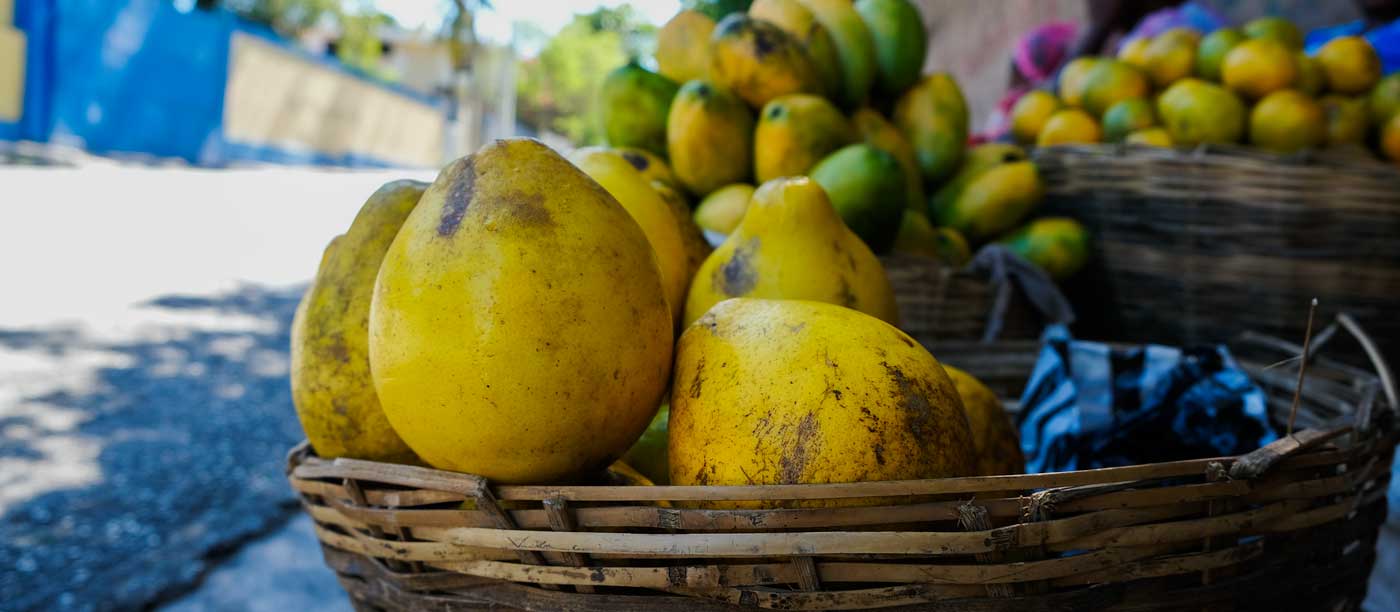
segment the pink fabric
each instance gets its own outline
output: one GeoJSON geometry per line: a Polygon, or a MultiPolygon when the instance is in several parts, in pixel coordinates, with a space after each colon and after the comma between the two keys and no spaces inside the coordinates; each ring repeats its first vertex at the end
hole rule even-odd
{"type": "Polygon", "coordinates": [[[1077,26],[1072,22],[1051,22],[1036,27],[1024,34],[1017,42],[1013,52],[1013,60],[1018,71],[1031,83],[1040,83],[1053,77],[1060,65],[1065,61],[1076,36],[1077,26]]]}

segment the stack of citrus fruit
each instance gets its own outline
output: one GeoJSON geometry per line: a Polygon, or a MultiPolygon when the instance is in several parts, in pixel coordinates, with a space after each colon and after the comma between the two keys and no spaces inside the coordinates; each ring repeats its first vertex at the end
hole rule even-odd
{"type": "Polygon", "coordinates": [[[614,70],[602,87],[598,112],[607,143],[694,208],[693,220],[715,240],[764,221],[744,219],[757,188],[779,178],[807,176],[822,188],[841,220],[875,253],[906,252],[930,255],[956,267],[968,262],[971,248],[998,239],[1059,277],[1071,275],[1084,261],[1087,239],[1082,227],[1065,219],[1019,229],[1043,192],[1035,166],[1017,145],[998,145],[968,151],[969,112],[958,82],[946,73],[923,74],[928,39],[919,12],[909,0],[692,0],[658,32],[655,72],[635,62],[614,70]]]}
{"type": "Polygon", "coordinates": [[[1070,62],[1058,77],[1057,94],[1038,90],[1022,98],[1012,110],[1012,133],[1019,142],[1046,145],[1070,143],[1125,142],[1158,146],[1192,146],[1204,143],[1247,143],[1279,154],[1325,147],[1365,145],[1372,134],[1380,154],[1400,162],[1400,120],[1393,119],[1400,104],[1400,74],[1382,78],[1378,54],[1363,37],[1345,36],[1331,40],[1311,54],[1302,52],[1303,40],[1298,28],[1284,19],[1267,17],[1253,20],[1240,29],[1223,28],[1207,34],[1183,27],[1124,43],[1116,57],[1082,57],[1070,62]]]}

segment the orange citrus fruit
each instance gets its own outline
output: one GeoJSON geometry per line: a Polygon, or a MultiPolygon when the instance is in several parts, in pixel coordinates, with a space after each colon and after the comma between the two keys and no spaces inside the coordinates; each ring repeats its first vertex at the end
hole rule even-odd
{"type": "Polygon", "coordinates": [[[1053,114],[1046,123],[1037,138],[1037,146],[1078,143],[1089,144],[1100,142],[1101,134],[1098,122],[1090,115],[1083,110],[1070,108],[1061,110],[1053,114]]]}
{"type": "Polygon", "coordinates": [[[1049,117],[1062,107],[1060,100],[1050,93],[1042,90],[1036,90],[1027,93],[1020,98],[1013,107],[1011,113],[1011,131],[1014,138],[1019,142],[1025,144],[1034,143],[1038,135],[1049,117]]]}
{"type": "Polygon", "coordinates": [[[1221,28],[1204,37],[1201,41],[1197,49],[1194,71],[1197,77],[1217,82],[1221,81],[1221,68],[1225,55],[1246,38],[1237,30],[1230,28],[1221,28]]]}
{"type": "Polygon", "coordinates": [[[1304,149],[1317,147],[1324,143],[1327,137],[1327,118],[1322,106],[1308,96],[1296,90],[1286,89],[1271,93],[1259,102],[1250,113],[1250,142],[1256,146],[1279,153],[1289,153],[1304,149]]]}
{"type": "Polygon", "coordinates": [[[1227,88],[1251,99],[1259,99],[1275,91],[1292,86],[1297,76],[1297,63],[1293,52],[1280,43],[1269,39],[1251,39],[1242,42],[1226,54],[1222,67],[1222,79],[1227,88]]]}
{"type": "Polygon", "coordinates": [[[1352,95],[1363,93],[1371,89],[1380,80],[1382,69],[1380,59],[1371,44],[1363,38],[1355,36],[1343,36],[1331,40],[1318,50],[1316,56],[1326,76],[1327,86],[1331,92],[1352,95]]]}

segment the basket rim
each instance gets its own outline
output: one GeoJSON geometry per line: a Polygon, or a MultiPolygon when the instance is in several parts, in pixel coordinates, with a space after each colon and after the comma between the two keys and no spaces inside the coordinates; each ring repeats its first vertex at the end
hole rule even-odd
{"type": "Polygon", "coordinates": [[[1278,166],[1290,168],[1339,169],[1357,175],[1367,175],[1381,178],[1400,179],[1400,168],[1365,150],[1351,147],[1306,149],[1292,153],[1277,153],[1239,144],[1204,143],[1197,145],[1164,147],[1135,143],[1068,143],[1045,146],[1032,146],[1030,155],[1109,155],[1121,158],[1152,159],[1200,162],[1216,161],[1236,164],[1278,166]]]}
{"type": "Polygon", "coordinates": [[[320,459],[305,439],[288,453],[287,477],[302,480],[349,479],[424,487],[473,496],[489,486],[498,500],[531,501],[558,499],[573,501],[680,501],[829,500],[851,498],[925,496],[1038,490],[1133,481],[1155,480],[1212,473],[1229,474],[1231,478],[1254,479],[1275,468],[1300,468],[1342,463],[1362,456],[1371,445],[1400,442],[1400,432],[1383,432],[1372,428],[1369,444],[1355,444],[1345,449],[1320,448],[1323,444],[1348,434],[1360,433],[1349,423],[1335,422],[1351,419],[1347,416],[1330,423],[1328,427],[1305,429],[1247,454],[1070,471],[1029,474],[811,484],[742,485],[674,485],[498,484],[476,474],[347,458],[320,459]]]}

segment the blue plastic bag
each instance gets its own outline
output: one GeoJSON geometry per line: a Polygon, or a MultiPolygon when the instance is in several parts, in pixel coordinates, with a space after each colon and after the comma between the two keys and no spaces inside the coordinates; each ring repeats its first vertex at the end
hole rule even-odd
{"type": "Polygon", "coordinates": [[[1224,346],[1179,349],[1155,345],[1118,349],[1101,343],[1073,340],[1064,326],[1051,326],[1043,334],[1041,354],[1021,399],[1022,409],[1018,421],[1028,473],[1065,471],[1239,454],[1253,450],[1278,438],[1268,420],[1265,393],[1245,375],[1224,346]]]}

